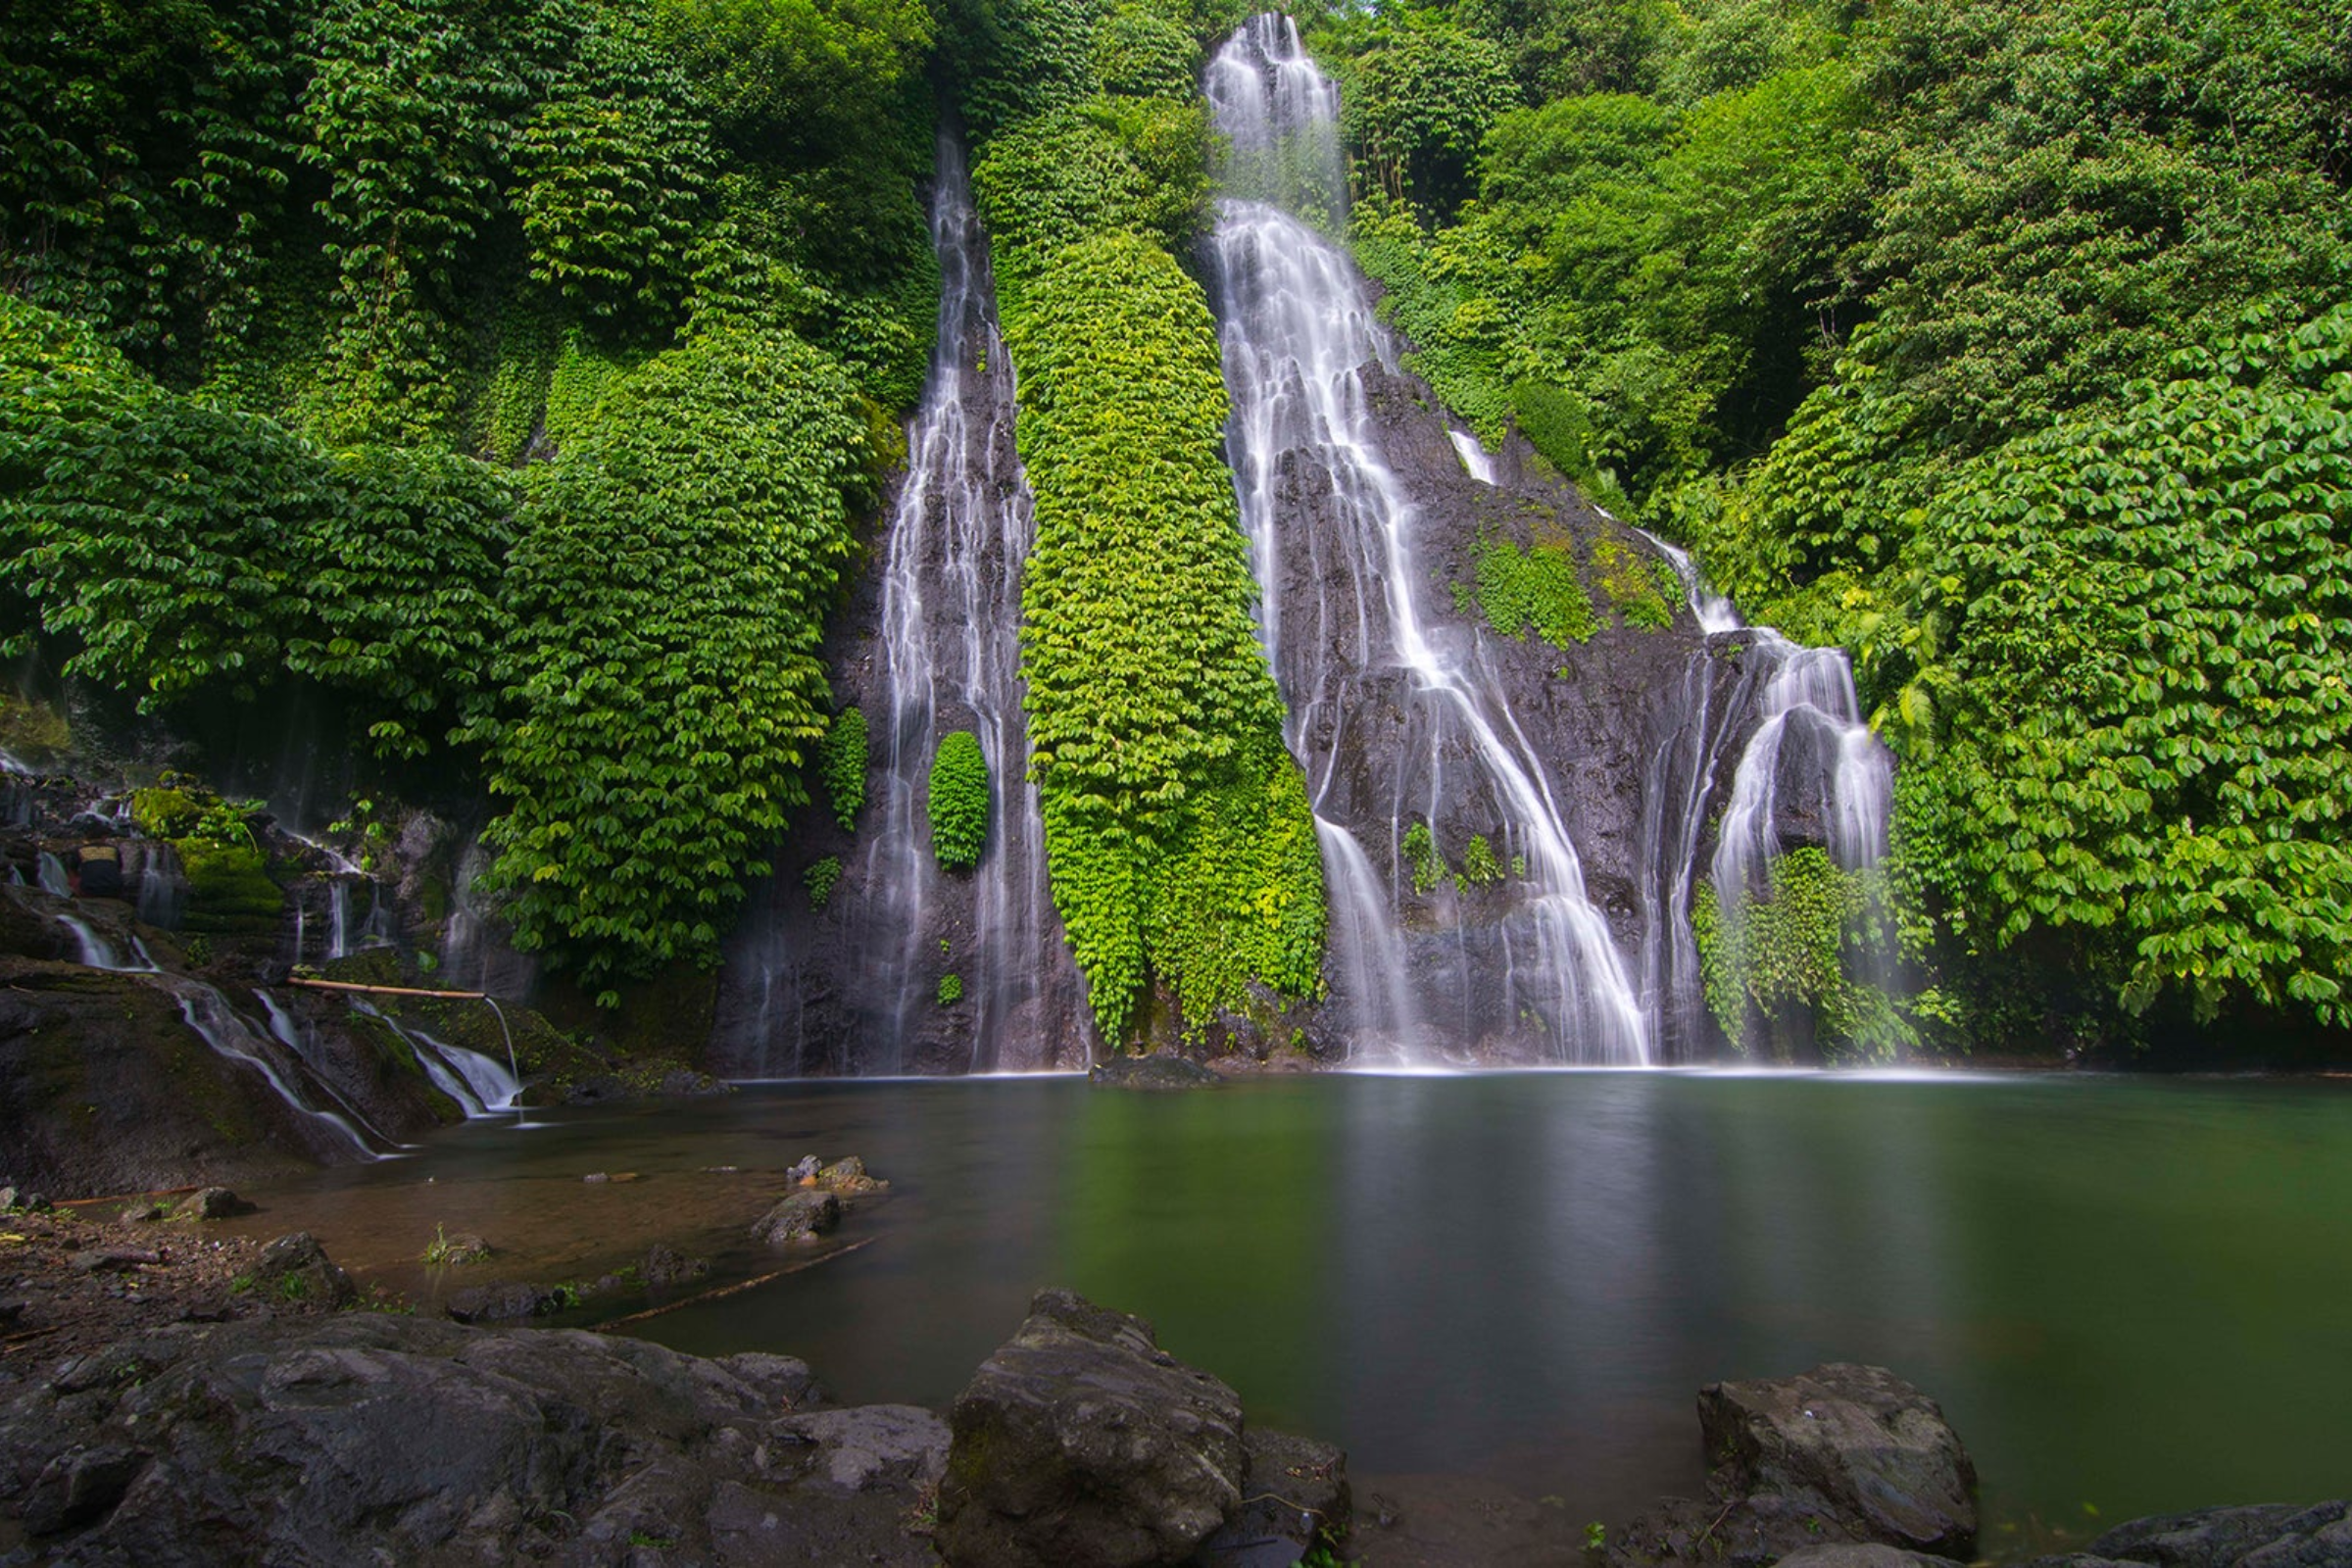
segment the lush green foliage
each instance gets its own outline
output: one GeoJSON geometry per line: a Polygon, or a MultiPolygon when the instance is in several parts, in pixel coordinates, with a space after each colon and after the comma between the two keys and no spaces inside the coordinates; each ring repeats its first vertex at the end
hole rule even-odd
{"type": "Polygon", "coordinates": [[[1475,586],[1459,585],[1456,602],[1476,604],[1497,635],[1522,639],[1530,628],[1557,647],[1588,641],[1599,627],[1598,619],[1579,570],[1575,541],[1565,534],[1538,539],[1528,549],[1493,536],[1481,537],[1473,553],[1475,586]]]}
{"type": "Polygon", "coordinates": [[[826,906],[843,869],[838,857],[827,856],[809,864],[804,873],[804,882],[812,909],[821,911],[826,906]]]}
{"type": "Polygon", "coordinates": [[[505,893],[520,944],[558,954],[595,984],[677,959],[714,962],[721,931],[791,807],[804,803],[800,766],[825,730],[829,691],[816,656],[824,614],[852,547],[850,510],[867,491],[865,431],[846,377],[817,351],[782,333],[721,327],[649,362],[607,390],[593,423],[565,449],[536,485],[506,580],[514,622],[499,661],[500,717],[477,727],[505,811],[486,836],[501,852],[487,882],[505,893]]]}
{"type": "Polygon", "coordinates": [[[346,690],[361,704],[381,751],[411,756],[430,746],[471,701],[502,615],[491,589],[512,534],[513,484],[465,458],[377,447],[323,453],[270,420],[159,392],[71,325],[4,295],[0,302],[0,582],[22,595],[41,631],[74,639],[68,670],[138,692],[151,705],[220,687],[250,693],[292,673],[346,690]]]}
{"type": "Polygon", "coordinates": [[[2180,379],[2138,384],[2123,407],[2075,415],[1965,466],[1917,525],[1909,605],[1918,667],[1896,701],[1936,715],[1913,743],[1939,831],[1913,854],[1936,855],[1935,891],[1956,932],[2004,943],[2041,925],[2114,934],[2128,955],[2124,998],[2137,1008],[2177,984],[2205,1015],[2233,1001],[2352,1023],[2352,564],[2345,538],[2352,508],[2352,307],[2341,307],[2300,329],[2237,336],[2218,355],[2183,356],[2180,379]]]}
{"type": "Polygon", "coordinates": [[[1230,479],[1217,459],[1226,410],[1213,326],[1198,288],[1155,244],[1114,229],[1055,253],[1024,282],[1006,335],[1024,380],[1019,441],[1037,498],[1037,537],[1024,584],[1024,673],[1054,895],[1105,1029],[1122,1029],[1152,972],[1175,989],[1192,1027],[1244,1001],[1252,976],[1298,994],[1313,990],[1319,970],[1323,915],[1320,866],[1300,779],[1280,742],[1282,709],[1248,612],[1252,594],[1230,479]]]}
{"type": "Polygon", "coordinates": [[[959,17],[964,112],[988,137],[973,181],[995,244],[1006,337],[1023,381],[1018,442],[1036,497],[1036,541],[1024,579],[1023,670],[1053,892],[1104,1031],[1121,1035],[1154,983],[1174,998],[1189,1031],[1203,1030],[1218,1011],[1251,1006],[1259,986],[1304,995],[1318,986],[1324,918],[1320,863],[1300,775],[1281,744],[1282,708],[1249,612],[1253,594],[1221,448],[1226,409],[1214,327],[1200,289],[1170,256],[1200,222],[1205,124],[1193,87],[1200,41],[1231,23],[1134,3],[1102,14],[1067,0],[1015,0],[959,17]]]}
{"type": "Polygon", "coordinates": [[[817,748],[818,767],[835,818],[844,831],[855,831],[856,819],[864,803],[869,762],[868,755],[869,733],[867,719],[860,709],[853,705],[836,714],[817,748]]]}
{"type": "MultiPolygon", "coordinates": [[[[68,669],[162,706],[310,681],[344,693],[387,757],[430,756],[452,731],[484,750],[508,813],[497,874],[526,940],[603,979],[681,955],[702,957],[799,786],[786,776],[813,734],[817,638],[850,546],[848,509],[861,503],[924,376],[937,278],[917,187],[931,164],[930,11],[911,0],[273,0],[32,3],[0,37],[0,635],[43,639],[68,669]]],[[[1152,71],[1150,29],[1129,39],[1127,75],[1152,71]]],[[[854,818],[862,766],[832,801],[854,818]]]]}
{"type": "Polygon", "coordinates": [[[960,974],[950,972],[941,977],[936,992],[936,1003],[942,1006],[952,1006],[961,1000],[964,988],[960,974]]]}
{"type": "Polygon", "coordinates": [[[990,813],[989,768],[976,735],[960,729],[942,736],[935,753],[929,778],[926,806],[934,852],[941,866],[951,871],[968,871],[977,865],[985,849],[990,813]]]}
{"type": "Polygon", "coordinates": [[[1436,845],[1434,836],[1427,822],[1415,819],[1406,829],[1401,840],[1401,850],[1412,870],[1412,886],[1417,895],[1426,896],[1452,874],[1436,845]]]}
{"type": "Polygon", "coordinates": [[[1772,863],[1770,888],[1763,899],[1740,899],[1724,911],[1712,882],[1702,883],[1694,895],[1693,923],[1708,1004],[1728,1038],[1737,1045],[1761,1044],[1775,1058],[1786,1060],[1801,1050],[1817,1051],[1826,1059],[1887,1056],[1909,1041],[1887,996],[1854,977],[1850,957],[1878,946],[1879,876],[1840,869],[1818,846],[1790,852],[1772,863]]]}

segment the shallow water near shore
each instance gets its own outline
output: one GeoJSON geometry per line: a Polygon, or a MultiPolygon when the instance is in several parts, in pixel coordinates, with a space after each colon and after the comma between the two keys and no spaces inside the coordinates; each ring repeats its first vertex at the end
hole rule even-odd
{"type": "MultiPolygon", "coordinates": [[[[1940,1400],[1984,1474],[1987,1552],[2011,1540],[2210,1503],[2339,1496],[2351,1472],[2352,1084],[2273,1080],[1573,1072],[1421,1077],[1323,1076],[1159,1097],[1099,1091],[1074,1078],[772,1084],[657,1108],[535,1112],[524,1131],[482,1121],[442,1134],[407,1158],[265,1192],[243,1231],[313,1230],[356,1275],[432,1300],[473,1281],[588,1279],[627,1264],[656,1240],[712,1258],[715,1271],[677,1298],[824,1256],[784,1278],[642,1319],[629,1331],[697,1353],[763,1348],[805,1356],[845,1399],[947,1404],[1042,1285],[1062,1284],[1155,1322],[1166,1348],[1236,1386],[1253,1420],[1340,1442],[1358,1475],[1475,1474],[1551,1500],[1580,1528],[1700,1483],[1693,1393],[1712,1379],[1782,1375],[1833,1358],[1886,1363],[1940,1400]],[[852,1211],[833,1254],[765,1252],[744,1235],[803,1153],[860,1154],[893,1192],[852,1211]],[[416,1261],[438,1225],[486,1235],[500,1254],[475,1268],[427,1270],[416,1261]]],[[[621,1295],[564,1319],[588,1324],[661,1300],[621,1295]]]]}

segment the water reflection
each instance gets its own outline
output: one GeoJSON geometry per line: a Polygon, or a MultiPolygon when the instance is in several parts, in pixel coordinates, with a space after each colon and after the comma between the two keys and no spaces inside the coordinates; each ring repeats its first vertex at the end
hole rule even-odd
{"type": "Polygon", "coordinates": [[[1984,1083],[1584,1073],[1272,1082],[1168,1098],[1092,1091],[1081,1081],[780,1086],[662,1111],[573,1113],[528,1138],[459,1128],[399,1168],[339,1173],[269,1199],[255,1229],[314,1228],[340,1257],[406,1284],[436,1221],[489,1235],[512,1275],[592,1276],[659,1237],[717,1257],[721,1280],[773,1267],[742,1235],[799,1154],[858,1152],[897,1190],[851,1224],[876,1245],[757,1291],[651,1319],[642,1333],[698,1351],[765,1348],[805,1355],[848,1397],[946,1403],[1044,1284],[1065,1284],[1155,1321],[1168,1348],[1234,1383],[1257,1419],[1341,1440],[1359,1472],[1474,1472],[1563,1500],[1572,1519],[1614,1515],[1699,1479],[1692,1394],[1714,1378],[1784,1374],[1828,1358],[1885,1362],[1939,1397],[1979,1460],[1993,1516],[2119,1514],[2340,1492],[2346,1449],[2336,1406],[2352,1373],[2340,1303],[2352,1298],[2352,1098],[2339,1085],[2052,1080],[1984,1083]],[[636,1172],[636,1183],[582,1187],[594,1170],[636,1172]]]}

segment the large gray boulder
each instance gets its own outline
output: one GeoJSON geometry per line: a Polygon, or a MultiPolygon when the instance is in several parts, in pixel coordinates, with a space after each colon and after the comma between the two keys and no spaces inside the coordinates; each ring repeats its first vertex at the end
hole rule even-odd
{"type": "Polygon", "coordinates": [[[929,1543],[911,1528],[946,1459],[946,1425],[921,1411],[882,1408],[829,1415],[810,1410],[817,1392],[804,1364],[767,1354],[706,1360],[622,1337],[546,1330],[480,1330],[423,1318],[352,1313],[170,1329],[34,1376],[0,1370],[0,1564],[172,1568],[259,1563],[287,1568],[379,1562],[609,1564],[652,1560],[730,1565],[937,1563],[929,1543]]]}
{"type": "Polygon", "coordinates": [[[938,1544],[945,1559],[958,1568],[1133,1568],[1184,1562],[1222,1524],[1244,1498],[1243,1411],[1233,1389],[1159,1349],[1150,1323],[1092,1304],[1068,1290],[1038,1294],[1021,1328],[986,1361],[953,1406],[947,1474],[940,1490],[938,1544]]]}
{"type": "Polygon", "coordinates": [[[1708,1472],[1705,1499],[1670,1499],[1609,1540],[1608,1556],[1612,1564],[1703,1562],[1757,1568],[1820,1547],[1880,1545],[1929,1558],[1973,1558],[1977,1524],[1975,1466],[1935,1401],[1885,1368],[1833,1362],[1794,1377],[1709,1385],[1700,1392],[1698,1409],[1708,1472]]]}
{"type": "Polygon", "coordinates": [[[1817,1516],[1849,1532],[1854,1539],[1961,1558],[1973,1556],[1978,1524],[1975,1467],[1936,1402],[1886,1368],[1832,1362],[1792,1378],[1713,1384],[1702,1389],[1698,1401],[1704,1450],[1712,1463],[1709,1492],[1722,1498],[1779,1499],[1780,1511],[1817,1516]]]}

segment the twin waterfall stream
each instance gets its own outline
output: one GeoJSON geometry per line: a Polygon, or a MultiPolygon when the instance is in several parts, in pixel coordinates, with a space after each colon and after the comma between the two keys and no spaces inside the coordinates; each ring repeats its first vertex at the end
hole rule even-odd
{"type": "MultiPolygon", "coordinates": [[[[1727,906],[1763,886],[1791,808],[1847,869],[1873,864],[1885,850],[1890,780],[1888,758],[1861,720],[1845,657],[1744,626],[1679,550],[1642,536],[1680,578],[1687,604],[1647,662],[1663,671],[1587,731],[1617,729],[1622,829],[1580,799],[1536,654],[1446,597],[1431,478],[1396,453],[1400,350],[1343,248],[1347,190],[1335,84],[1313,65],[1289,19],[1269,14],[1245,23],[1208,66],[1204,88],[1219,150],[1217,218],[1199,262],[1218,321],[1231,413],[1226,444],[1259,596],[1257,622],[1316,819],[1329,902],[1326,1014],[1354,1065],[1448,1065],[1482,1060],[1633,1066],[1698,1058],[1710,1050],[1690,904],[1703,877],[1727,906]],[[1418,886],[1409,833],[1452,857],[1475,836],[1508,876],[1500,887],[1418,886]],[[1598,899],[1590,858],[1596,830],[1621,866],[1598,899]]],[[[1051,901],[1019,683],[1020,570],[1031,541],[1031,499],[1014,446],[1015,373],[998,330],[988,250],[956,136],[941,136],[931,222],[943,280],[933,370],[908,433],[908,466],[880,546],[883,570],[851,611],[869,630],[837,660],[841,685],[873,724],[873,794],[822,920],[787,874],[747,920],[718,1022],[719,1060],[739,1076],[1073,1067],[1085,1062],[1084,996],[1051,901]],[[923,821],[929,768],[941,737],[959,728],[976,734],[990,769],[988,849],[968,877],[940,871],[923,821]],[[932,995],[942,964],[953,966],[964,1000],[950,1019],[932,995]]],[[[1447,427],[1449,484],[1480,506],[1502,506],[1521,465],[1447,427]]]]}

